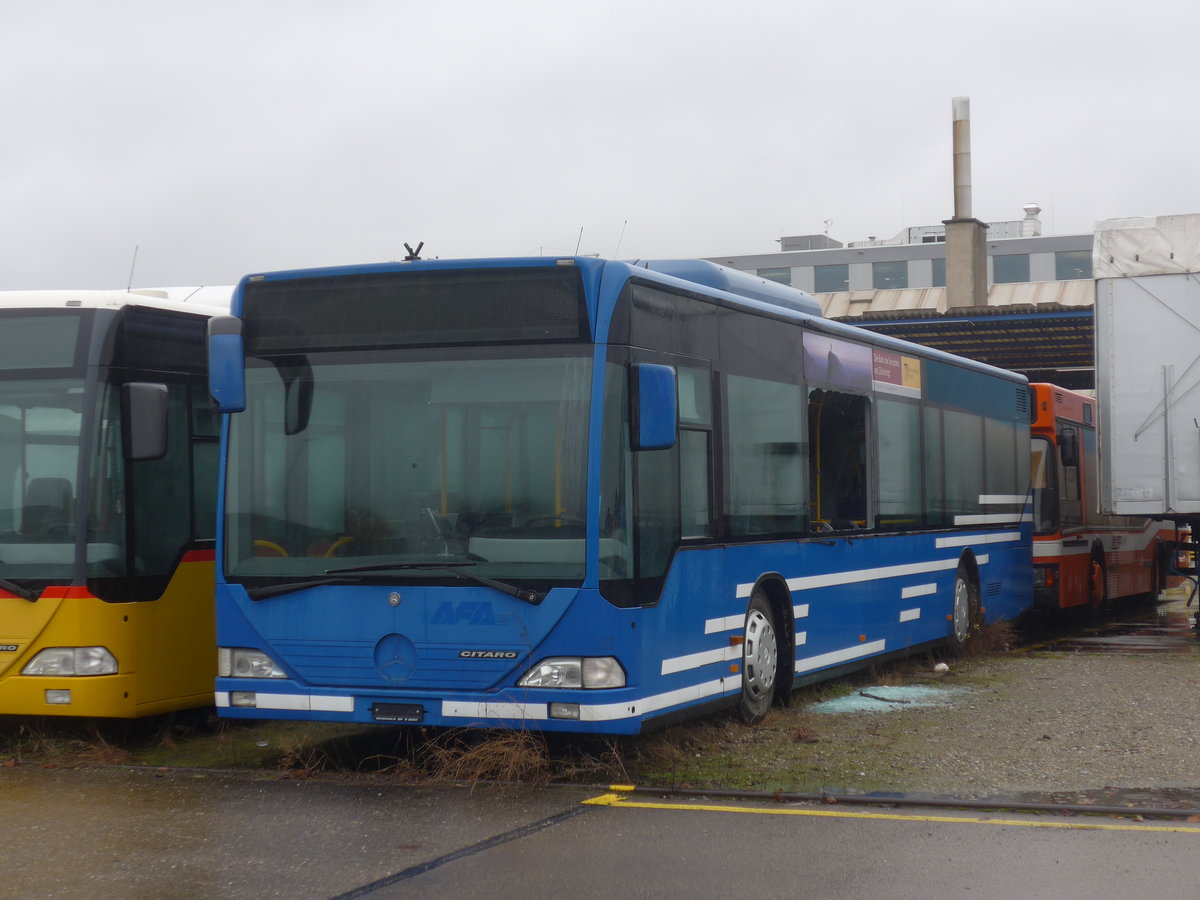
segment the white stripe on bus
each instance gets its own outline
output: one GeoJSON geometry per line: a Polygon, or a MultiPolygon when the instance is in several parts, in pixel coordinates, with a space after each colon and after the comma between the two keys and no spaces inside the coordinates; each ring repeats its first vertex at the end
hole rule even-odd
{"type": "Polygon", "coordinates": [[[873,642],[856,645],[847,648],[797,660],[795,671],[798,673],[811,671],[883,652],[886,648],[886,640],[878,640],[873,642]]]}
{"type": "Polygon", "coordinates": [[[794,592],[913,575],[944,571],[956,568],[958,564],[958,558],[947,559],[880,567],[844,572],[839,572],[788,579],[787,584],[789,590],[794,592]]]}
{"type": "Polygon", "coordinates": [[[580,719],[584,721],[606,721],[641,716],[683,703],[705,699],[741,690],[741,675],[734,677],[719,679],[644,698],[640,700],[621,703],[586,705],[580,705],[580,719]]]}
{"type": "MultiPolygon", "coordinates": [[[[704,634],[710,634],[735,630],[740,630],[744,627],[745,615],[735,615],[708,619],[705,622],[704,634]]],[[[795,619],[806,618],[809,614],[809,605],[805,604],[793,605],[793,615],[795,619]]],[[[744,598],[740,592],[741,586],[739,586],[739,598],[744,598]]]]}
{"type": "Polygon", "coordinates": [[[744,627],[745,615],[736,615],[710,619],[706,620],[704,633],[709,634],[734,630],[739,630],[744,627]]]}
{"type": "Polygon", "coordinates": [[[1091,545],[1085,541],[1076,546],[1065,547],[1062,541],[1035,541],[1033,551],[1034,560],[1045,559],[1051,559],[1079,555],[1088,555],[1091,551],[1091,545]]]}
{"type": "Polygon", "coordinates": [[[969,515],[955,515],[954,524],[958,526],[966,525],[971,526],[995,524],[1014,524],[1023,521],[1022,514],[1015,512],[1011,513],[1004,513],[969,515]]]}
{"type": "MultiPolygon", "coordinates": [[[[832,573],[788,579],[786,584],[791,592],[849,584],[915,574],[924,574],[957,568],[958,559],[941,560],[832,573]]],[[[1002,532],[982,535],[956,535],[935,539],[935,548],[942,549],[980,544],[1015,542],[1021,539],[1020,532],[1002,532]]],[[[736,585],[736,595],[738,599],[748,599],[755,585],[754,581],[736,585]]],[[[729,620],[708,620],[714,622],[729,620]]]]}
{"type": "Polygon", "coordinates": [[[443,700],[441,716],[451,718],[486,719],[542,720],[549,719],[548,703],[530,703],[526,704],[509,702],[472,702],[443,700]]]}
{"type": "MultiPolygon", "coordinates": [[[[350,696],[336,696],[297,694],[278,694],[255,692],[255,706],[246,708],[298,711],[354,712],[354,698],[350,696]]],[[[215,705],[224,708],[230,708],[229,692],[215,692],[215,705]]]]}
{"type": "Polygon", "coordinates": [[[661,664],[661,675],[668,675],[697,668],[719,662],[726,662],[742,658],[742,648],[740,644],[735,646],[720,647],[710,650],[703,651],[672,658],[664,659],[661,664]]]}
{"type": "Polygon", "coordinates": [[[935,545],[937,549],[942,549],[954,547],[963,547],[975,544],[1006,543],[1019,541],[1021,537],[1019,532],[1004,532],[995,534],[979,535],[959,535],[936,538],[935,545]]]}

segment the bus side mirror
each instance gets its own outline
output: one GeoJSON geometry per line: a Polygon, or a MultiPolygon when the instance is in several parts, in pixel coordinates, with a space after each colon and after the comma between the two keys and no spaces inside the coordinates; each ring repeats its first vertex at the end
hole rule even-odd
{"type": "Polygon", "coordinates": [[[1079,466],[1078,433],[1073,429],[1065,429],[1058,437],[1060,460],[1065,467],[1075,467],[1079,466]]]}
{"type": "Polygon", "coordinates": [[[631,368],[631,396],[634,404],[631,413],[633,450],[668,449],[676,445],[678,426],[678,400],[674,368],[669,366],[653,364],[638,364],[631,368]]]}
{"type": "Polygon", "coordinates": [[[167,419],[168,389],[164,383],[129,382],[122,386],[124,456],[130,461],[159,460],[167,454],[167,419]]]}
{"type": "Polygon", "coordinates": [[[242,320],[233,316],[216,316],[208,321],[207,340],[209,391],[215,410],[224,413],[242,412],[245,408],[245,382],[244,345],[242,333],[242,320]]]}

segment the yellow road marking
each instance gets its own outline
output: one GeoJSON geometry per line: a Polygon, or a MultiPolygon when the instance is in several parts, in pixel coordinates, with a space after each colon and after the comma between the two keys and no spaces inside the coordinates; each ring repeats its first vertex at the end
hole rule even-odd
{"type": "Polygon", "coordinates": [[[606,794],[580,801],[585,805],[640,809],[717,812],[904,821],[953,824],[978,824],[982,825],[1087,830],[1192,833],[1200,834],[1200,828],[1180,825],[1158,825],[1047,821],[1008,819],[980,816],[939,816],[847,811],[843,810],[799,808],[766,808],[729,805],[676,803],[631,800],[628,795],[634,788],[627,786],[612,786],[611,790],[622,792],[606,794]]]}

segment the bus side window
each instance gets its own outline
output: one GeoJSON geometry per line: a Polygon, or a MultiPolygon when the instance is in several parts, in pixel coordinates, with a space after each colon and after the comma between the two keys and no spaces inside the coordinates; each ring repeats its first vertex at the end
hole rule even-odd
{"type": "Polygon", "coordinates": [[[678,366],[677,371],[679,389],[681,513],[682,538],[710,537],[713,533],[711,497],[712,491],[711,468],[712,456],[711,447],[712,411],[710,374],[707,369],[678,366]]]}
{"type": "Polygon", "coordinates": [[[190,382],[191,412],[191,421],[193,505],[193,536],[202,539],[211,538],[215,535],[216,521],[219,420],[217,414],[212,410],[207,393],[207,386],[201,377],[193,377],[190,382]]]}
{"type": "Polygon", "coordinates": [[[636,461],[638,542],[637,577],[656,578],[665,574],[675,545],[680,537],[680,504],[679,483],[680,445],[667,449],[638,451],[636,461]]]}
{"type": "Polygon", "coordinates": [[[868,402],[865,397],[818,389],[810,392],[809,423],[811,449],[809,461],[811,523],[815,530],[839,530],[870,527],[871,518],[868,506],[867,460],[866,455],[868,402]]]}
{"type": "Polygon", "coordinates": [[[1059,456],[1061,495],[1061,521],[1063,526],[1077,526],[1083,523],[1083,507],[1080,486],[1080,473],[1077,431],[1071,427],[1059,429],[1059,439],[1060,451],[1059,456]],[[1067,452],[1061,452],[1064,448],[1067,452]]]}
{"type": "Polygon", "coordinates": [[[730,499],[730,531],[735,536],[801,533],[804,527],[805,503],[802,432],[802,388],[793,383],[730,375],[726,381],[728,446],[727,459],[730,499]]]}

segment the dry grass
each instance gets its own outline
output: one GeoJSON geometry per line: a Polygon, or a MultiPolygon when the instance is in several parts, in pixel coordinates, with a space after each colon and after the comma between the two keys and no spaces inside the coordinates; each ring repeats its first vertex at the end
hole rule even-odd
{"type": "Polygon", "coordinates": [[[639,738],[628,745],[627,770],[634,773],[628,781],[645,782],[648,773],[654,773],[651,780],[663,787],[681,787],[706,786],[720,782],[721,771],[729,759],[754,751],[754,745],[764,735],[778,733],[780,728],[791,728],[792,712],[775,707],[768,715],[765,721],[756,726],[748,726],[731,714],[719,715],[670,727],[663,731],[639,738]]]}
{"type": "Polygon", "coordinates": [[[280,776],[296,780],[303,780],[331,769],[329,757],[318,747],[296,743],[284,747],[279,758],[280,776]]]}
{"type": "Polygon", "coordinates": [[[95,726],[59,732],[39,721],[22,722],[9,740],[5,742],[4,752],[9,764],[39,764],[44,766],[69,768],[112,765],[126,765],[133,761],[133,752],[95,726]]]}
{"type": "Polygon", "coordinates": [[[965,657],[976,658],[1009,651],[1016,645],[1018,638],[1016,630],[1012,622],[1007,620],[1001,620],[988,624],[972,628],[969,638],[962,648],[960,654],[965,657]]]}
{"type": "Polygon", "coordinates": [[[499,732],[456,731],[441,733],[418,750],[421,766],[434,780],[468,784],[473,788],[483,783],[502,785],[521,784],[542,786],[551,780],[550,753],[545,736],[525,731],[499,732]]]}

